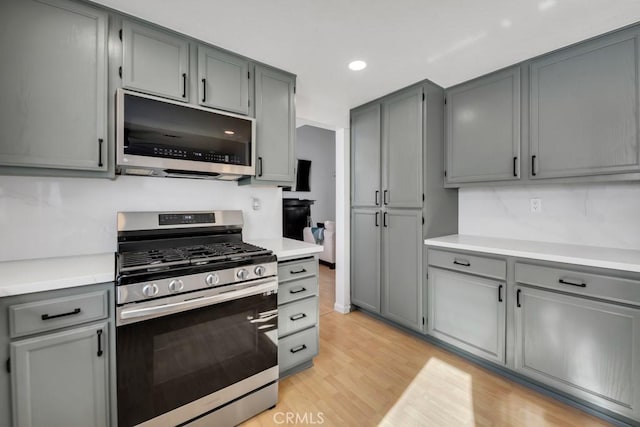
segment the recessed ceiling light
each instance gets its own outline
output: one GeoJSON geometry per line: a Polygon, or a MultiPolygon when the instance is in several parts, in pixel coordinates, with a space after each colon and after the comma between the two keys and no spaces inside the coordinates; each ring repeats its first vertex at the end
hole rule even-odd
{"type": "Polygon", "coordinates": [[[228,135],[234,135],[235,133],[234,131],[230,130],[225,130],[224,133],[228,135]]]}
{"type": "Polygon", "coordinates": [[[512,22],[508,19],[503,19],[500,23],[500,25],[504,28],[508,28],[512,26],[512,22]]]}
{"type": "Polygon", "coordinates": [[[351,70],[355,71],[359,71],[364,69],[367,65],[365,61],[360,60],[357,60],[350,62],[348,66],[351,70]]]}
{"type": "Polygon", "coordinates": [[[544,0],[538,3],[538,8],[540,11],[544,11],[549,9],[555,6],[557,2],[555,1],[557,0],[544,0]]]}

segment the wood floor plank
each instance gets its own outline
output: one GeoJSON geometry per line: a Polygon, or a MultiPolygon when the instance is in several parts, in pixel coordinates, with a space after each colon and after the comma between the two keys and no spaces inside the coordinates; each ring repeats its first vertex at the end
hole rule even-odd
{"type": "Polygon", "coordinates": [[[283,423],[285,413],[295,413],[320,425],[317,413],[322,413],[322,426],[351,426],[358,427],[375,426],[396,427],[415,426],[523,427],[556,426],[581,427],[600,427],[610,425],[605,422],[476,366],[457,356],[401,331],[358,311],[343,315],[332,310],[335,297],[334,271],[320,266],[320,350],[313,367],[281,381],[279,402],[276,408],[262,413],[242,425],[248,427],[311,425],[311,422],[283,423]]]}

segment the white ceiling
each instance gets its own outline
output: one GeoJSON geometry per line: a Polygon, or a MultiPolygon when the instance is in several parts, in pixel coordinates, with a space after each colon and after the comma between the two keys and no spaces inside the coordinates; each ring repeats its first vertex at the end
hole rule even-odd
{"type": "Polygon", "coordinates": [[[446,87],[549,51],[635,22],[640,21],[640,0],[182,0],[93,0],[100,3],[297,74],[297,113],[300,123],[323,124],[332,127],[348,126],[348,109],[425,78],[446,87]],[[364,59],[369,67],[359,72],[348,71],[347,64],[354,59],[364,59]]]}

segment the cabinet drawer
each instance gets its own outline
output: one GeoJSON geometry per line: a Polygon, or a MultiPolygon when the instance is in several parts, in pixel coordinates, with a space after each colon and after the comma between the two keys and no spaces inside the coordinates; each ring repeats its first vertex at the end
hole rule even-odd
{"type": "Polygon", "coordinates": [[[430,249],[428,252],[428,261],[429,265],[455,270],[503,280],[506,278],[506,261],[478,256],[430,249]]]}
{"type": "Polygon", "coordinates": [[[290,368],[309,360],[317,355],[318,351],[318,335],[317,326],[279,340],[279,368],[280,372],[284,372],[290,368]]]}
{"type": "Polygon", "coordinates": [[[306,277],[314,275],[317,275],[317,266],[318,262],[314,257],[309,259],[299,260],[283,263],[279,263],[278,268],[278,278],[280,282],[297,279],[302,277],[306,277]]]}
{"type": "Polygon", "coordinates": [[[278,304],[282,304],[293,301],[305,298],[310,296],[317,295],[318,291],[318,280],[316,276],[312,276],[304,279],[286,282],[284,283],[279,283],[278,296],[278,304]]]}
{"type": "Polygon", "coordinates": [[[96,292],[71,296],[60,298],[14,305],[9,307],[10,337],[14,338],[96,320],[108,317],[108,292],[105,290],[96,292]]]}
{"type": "Polygon", "coordinates": [[[537,286],[562,291],[632,304],[640,305],[640,281],[586,273],[579,270],[546,267],[517,262],[515,266],[515,279],[517,283],[537,286]]]}
{"type": "Polygon", "coordinates": [[[317,296],[290,303],[283,306],[279,307],[278,318],[278,332],[280,337],[296,332],[316,324],[318,313],[318,301],[317,296]]]}

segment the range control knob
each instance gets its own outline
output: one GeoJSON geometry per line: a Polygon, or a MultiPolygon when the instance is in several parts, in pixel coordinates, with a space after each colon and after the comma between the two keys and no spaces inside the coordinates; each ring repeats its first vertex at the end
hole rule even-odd
{"type": "Polygon", "coordinates": [[[237,278],[241,280],[245,280],[248,278],[249,274],[249,273],[245,268],[238,270],[236,274],[237,278]]]}
{"type": "Polygon", "coordinates": [[[266,270],[267,269],[263,266],[256,266],[254,270],[255,274],[258,276],[262,276],[265,274],[266,270]]]}
{"type": "Polygon", "coordinates": [[[212,286],[218,284],[220,280],[218,275],[214,273],[215,274],[210,274],[206,276],[205,281],[208,286],[212,286]]]}
{"type": "Polygon", "coordinates": [[[184,284],[182,280],[172,280],[169,284],[169,290],[172,292],[178,292],[184,289],[184,284]]]}
{"type": "Polygon", "coordinates": [[[154,295],[158,294],[159,290],[158,286],[154,283],[155,284],[148,284],[143,287],[142,292],[144,296],[149,297],[156,296],[154,295]]]}

